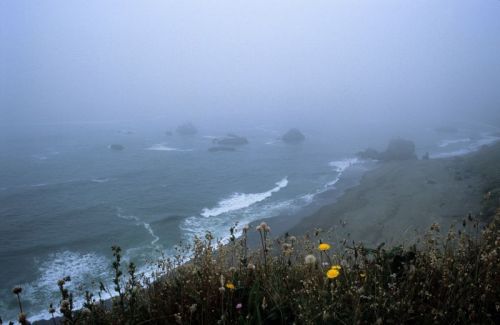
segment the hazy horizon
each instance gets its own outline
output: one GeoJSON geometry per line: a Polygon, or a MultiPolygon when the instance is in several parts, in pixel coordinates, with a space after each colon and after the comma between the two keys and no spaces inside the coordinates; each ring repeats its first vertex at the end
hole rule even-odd
{"type": "Polygon", "coordinates": [[[500,2],[492,0],[475,1],[227,1],[207,2],[143,1],[139,2],[97,1],[66,2],[62,1],[4,1],[0,3],[0,122],[4,125],[112,121],[169,121],[174,125],[189,119],[198,124],[274,122],[292,126],[313,125],[323,128],[332,126],[363,125],[391,120],[395,124],[440,124],[447,121],[474,120],[500,124],[500,94],[497,90],[500,83],[500,2]]]}

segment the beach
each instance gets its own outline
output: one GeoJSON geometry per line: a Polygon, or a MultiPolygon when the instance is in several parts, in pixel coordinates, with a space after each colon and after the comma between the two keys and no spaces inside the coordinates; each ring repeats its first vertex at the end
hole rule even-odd
{"type": "Polygon", "coordinates": [[[359,184],[349,189],[333,203],[326,205],[303,219],[288,230],[289,234],[300,235],[320,228],[324,231],[331,231],[334,236],[361,242],[369,246],[376,246],[382,243],[391,244],[412,244],[417,238],[421,237],[432,224],[436,223],[440,225],[442,231],[446,231],[451,225],[460,224],[469,213],[480,218],[483,197],[485,192],[498,185],[500,170],[500,144],[497,143],[470,154],[458,157],[424,160],[387,162],[381,163],[363,176],[359,184]]]}

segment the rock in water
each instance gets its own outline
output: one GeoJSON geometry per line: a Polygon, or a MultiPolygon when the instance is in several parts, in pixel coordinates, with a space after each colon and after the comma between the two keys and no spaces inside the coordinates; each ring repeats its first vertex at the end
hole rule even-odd
{"type": "Polygon", "coordinates": [[[193,124],[189,122],[187,122],[177,127],[176,132],[181,135],[193,135],[197,133],[197,130],[193,124]]]}
{"type": "Polygon", "coordinates": [[[239,136],[232,134],[228,134],[226,137],[222,138],[215,139],[214,138],[213,143],[218,144],[224,146],[236,146],[248,144],[248,140],[244,137],[239,136]]]}
{"type": "Polygon", "coordinates": [[[299,130],[295,128],[292,128],[282,136],[281,140],[286,143],[293,144],[299,143],[305,140],[305,136],[299,130]]]}
{"type": "Polygon", "coordinates": [[[120,151],[124,150],[124,146],[120,144],[111,144],[109,147],[111,150],[120,151]]]}
{"type": "Polygon", "coordinates": [[[231,152],[236,151],[236,149],[232,147],[216,146],[218,147],[212,147],[207,150],[210,152],[222,152],[220,151],[231,152]]]}

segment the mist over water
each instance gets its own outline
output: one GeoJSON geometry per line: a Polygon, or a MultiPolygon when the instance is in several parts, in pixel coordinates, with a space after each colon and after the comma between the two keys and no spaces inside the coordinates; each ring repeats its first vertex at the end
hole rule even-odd
{"type": "Polygon", "coordinates": [[[217,238],[227,238],[230,227],[279,216],[293,218],[302,212],[312,210],[355,183],[374,163],[357,159],[354,153],[369,147],[383,151],[390,139],[399,137],[414,141],[419,158],[427,152],[434,159],[464,155],[499,139],[500,115],[500,2],[492,0],[466,1],[229,1],[205,2],[183,1],[98,1],[72,2],[51,0],[39,2],[23,1],[0,1],[0,314],[4,320],[16,317],[16,302],[9,290],[20,283],[30,317],[48,317],[43,312],[49,303],[58,304],[56,280],[71,274],[73,290],[81,283],[109,279],[111,244],[123,246],[125,257],[147,270],[146,260],[170,253],[176,244],[211,230],[217,238]],[[210,152],[215,140],[230,133],[247,138],[249,143],[230,151],[210,152]],[[279,138],[291,128],[299,128],[307,140],[297,145],[287,145],[279,138]],[[198,129],[194,136],[180,136],[175,128],[188,121],[198,129]],[[112,145],[121,145],[124,150],[112,150],[112,145]]]}

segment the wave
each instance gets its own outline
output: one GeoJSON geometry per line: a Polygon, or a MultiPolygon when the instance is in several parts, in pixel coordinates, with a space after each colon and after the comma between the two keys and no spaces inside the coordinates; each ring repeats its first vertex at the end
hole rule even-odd
{"type": "MultiPolygon", "coordinates": [[[[23,298],[33,303],[34,306],[38,306],[40,301],[58,301],[60,298],[60,294],[57,289],[57,281],[67,276],[71,276],[71,281],[67,283],[67,287],[71,292],[77,290],[79,285],[86,283],[89,284],[97,278],[110,278],[109,261],[105,256],[94,253],[83,253],[71,251],[63,251],[61,252],[53,253],[41,261],[37,261],[40,276],[33,282],[21,285],[23,288],[23,298]]],[[[30,321],[45,319],[50,319],[50,314],[45,310],[34,311],[34,315],[29,317],[30,321]]],[[[75,301],[75,309],[83,308],[84,299],[75,301]]]]}
{"type": "Polygon", "coordinates": [[[344,159],[330,162],[329,164],[334,170],[334,171],[338,173],[336,177],[333,181],[327,183],[325,186],[327,188],[331,187],[337,183],[340,179],[344,171],[350,167],[354,165],[359,163],[361,161],[357,158],[346,158],[348,159],[344,159]]]}
{"type": "Polygon", "coordinates": [[[48,156],[44,155],[37,155],[39,154],[31,156],[35,159],[40,160],[44,161],[42,160],[47,160],[49,159],[48,156]]]}
{"type": "Polygon", "coordinates": [[[455,144],[467,142],[469,142],[472,140],[469,138],[465,138],[461,139],[457,139],[443,140],[437,145],[442,148],[455,144]]]}
{"type": "Polygon", "coordinates": [[[150,244],[154,246],[158,246],[156,244],[159,240],[160,239],[154,232],[150,224],[140,219],[139,217],[131,215],[124,215],[121,213],[121,209],[118,209],[117,216],[122,219],[126,220],[135,221],[137,226],[141,226],[142,225],[145,229],[151,236],[153,239],[150,244]]]}
{"type": "Polygon", "coordinates": [[[272,195],[288,185],[288,179],[285,177],[280,181],[276,183],[274,188],[268,191],[260,193],[252,193],[248,194],[242,193],[235,193],[230,197],[219,202],[215,208],[210,209],[204,208],[201,215],[206,218],[220,215],[226,213],[239,210],[250,206],[254,204],[262,201],[272,196],[272,195]]]}
{"type": "Polygon", "coordinates": [[[37,183],[39,184],[35,184],[29,185],[32,187],[43,187],[49,185],[46,183],[37,183]]]}
{"type": "Polygon", "coordinates": [[[109,178],[103,178],[97,177],[99,178],[95,178],[91,179],[91,182],[98,183],[107,183],[109,180],[109,178]]]}
{"type": "Polygon", "coordinates": [[[148,148],[146,148],[146,150],[157,151],[177,151],[182,152],[193,151],[193,149],[181,149],[177,148],[169,147],[164,144],[155,144],[148,148]]]}
{"type": "Polygon", "coordinates": [[[460,156],[468,154],[479,150],[483,146],[492,144],[500,140],[500,136],[493,135],[487,134],[483,134],[482,137],[474,141],[469,145],[463,148],[447,152],[435,153],[430,155],[430,158],[436,159],[443,158],[447,158],[460,156]]]}

